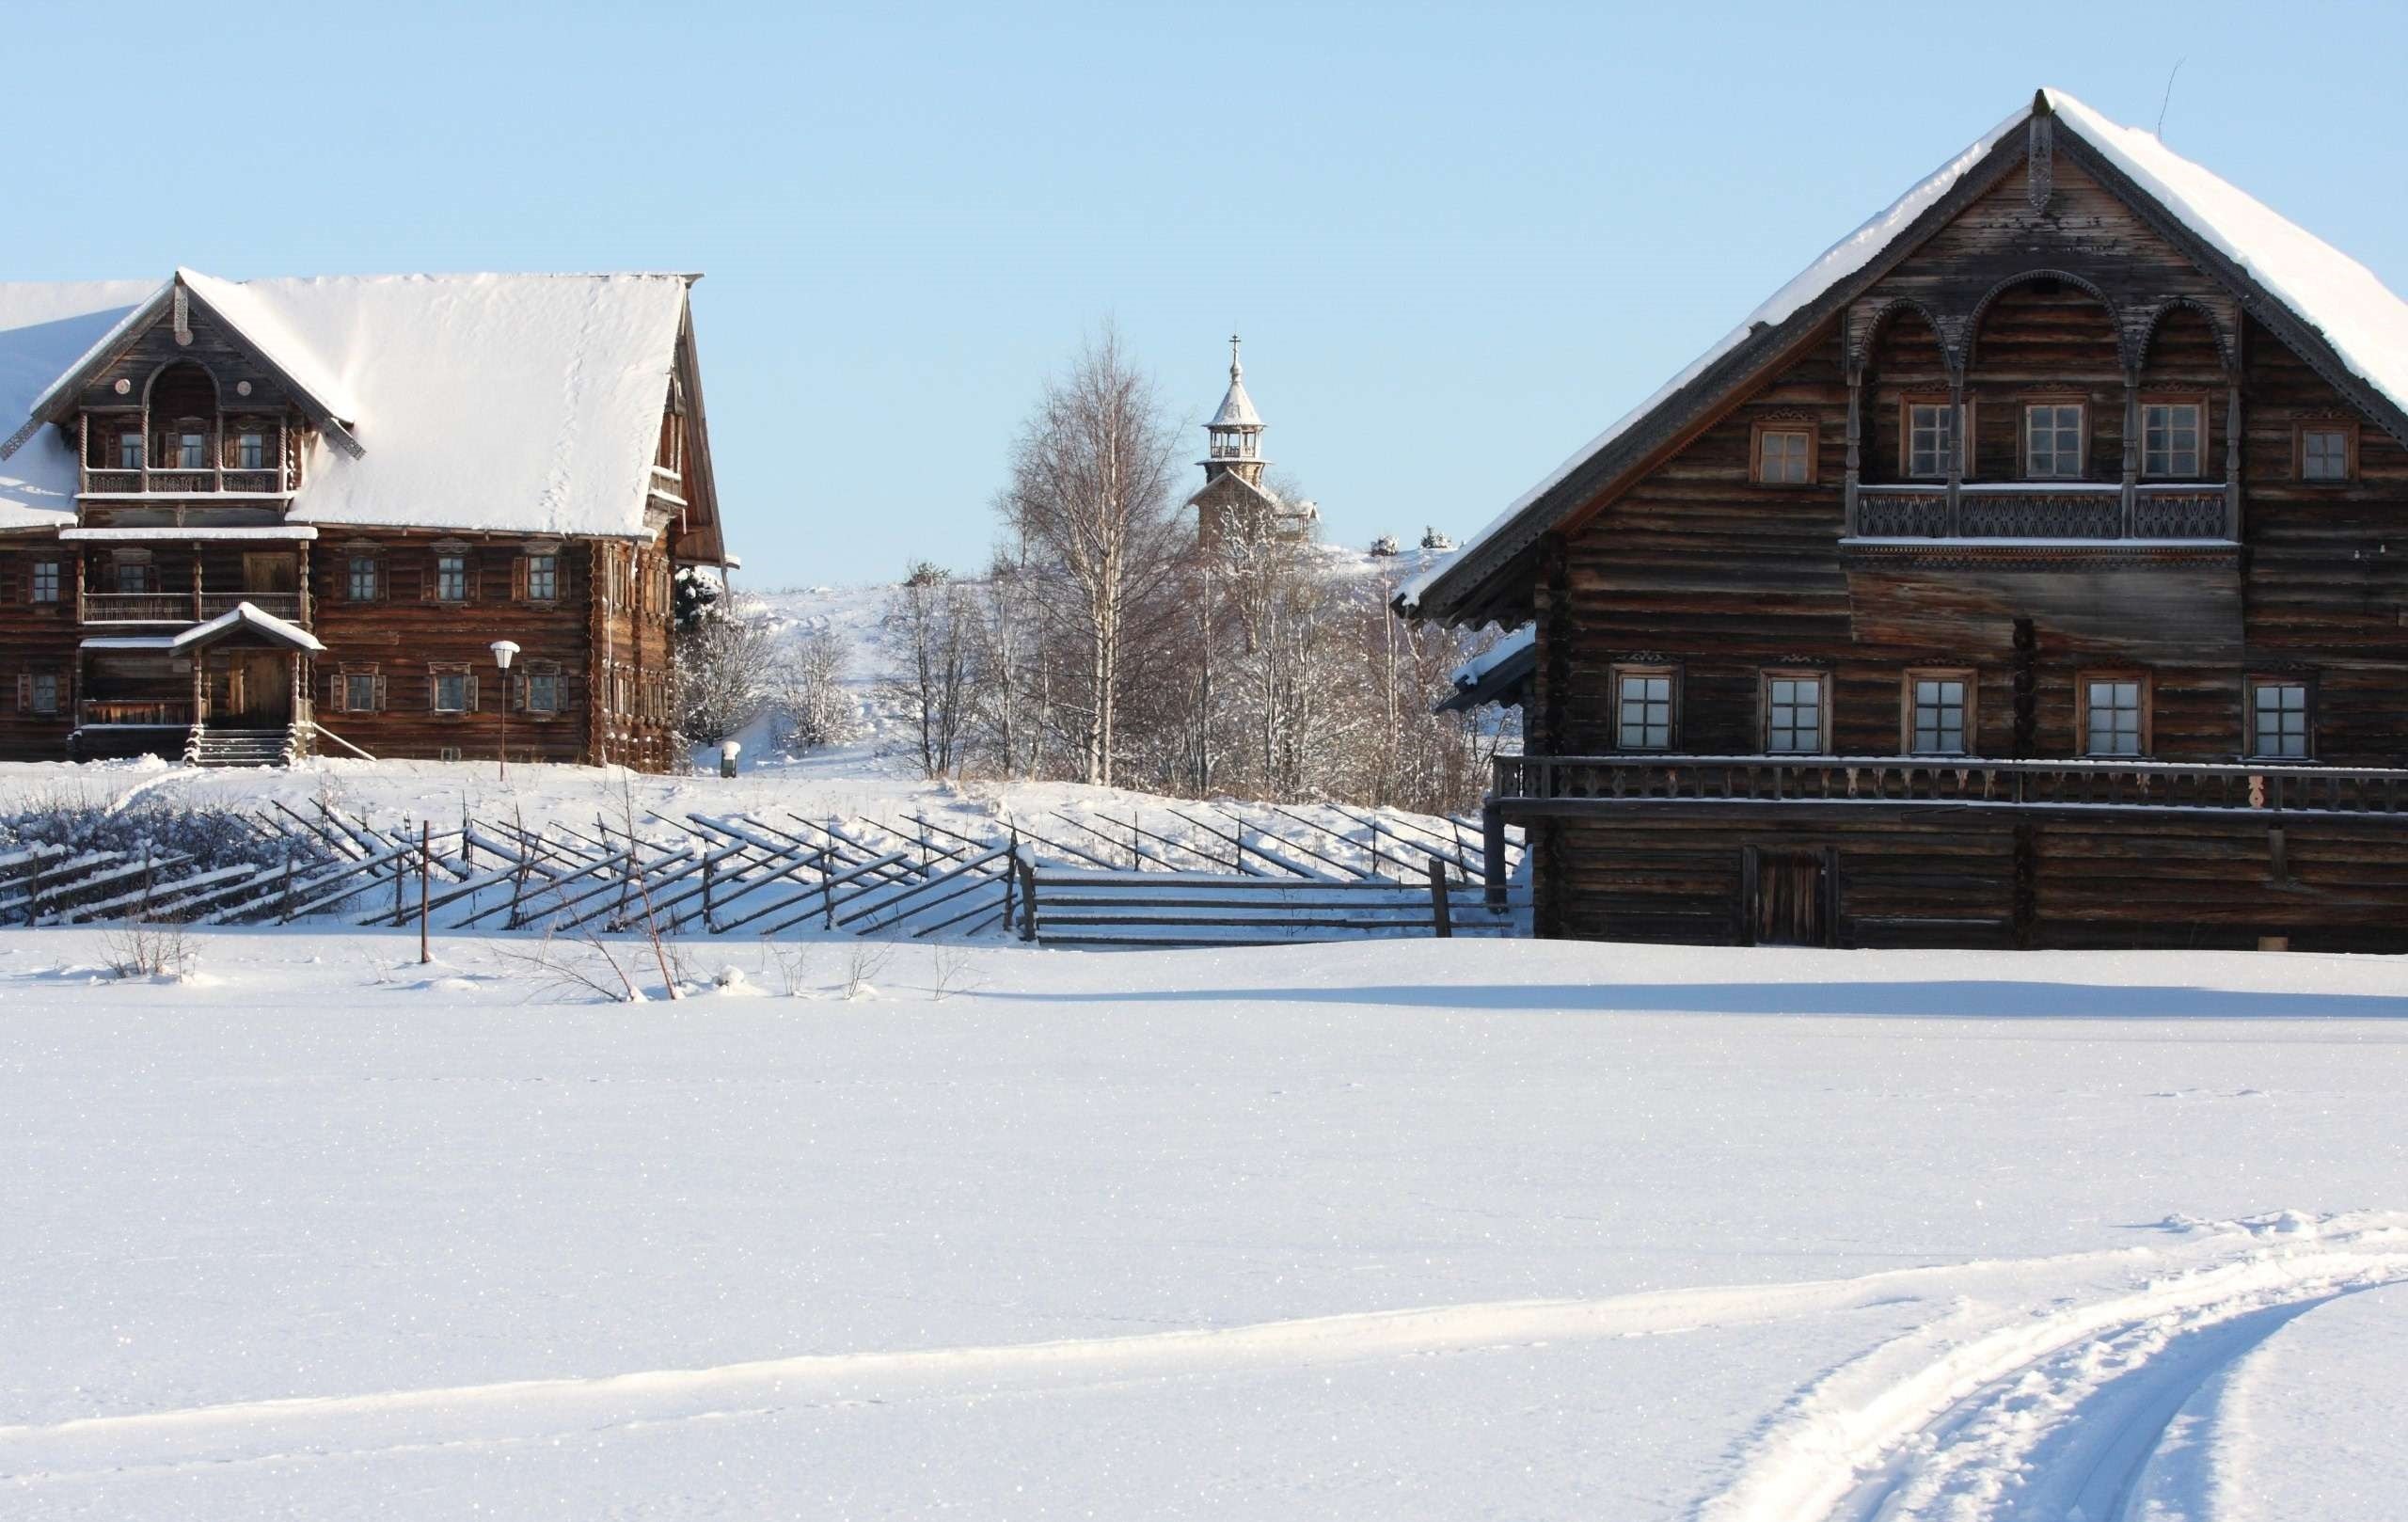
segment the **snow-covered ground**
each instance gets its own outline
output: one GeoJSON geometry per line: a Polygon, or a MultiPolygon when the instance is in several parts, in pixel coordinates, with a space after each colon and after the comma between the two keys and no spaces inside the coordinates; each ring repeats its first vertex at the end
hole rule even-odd
{"type": "Polygon", "coordinates": [[[2378,1515],[2401,1476],[2395,1386],[2408,1253],[2408,1149],[2396,1119],[2408,1065],[2408,979],[2391,960],[2303,956],[1739,952],[1505,942],[1090,954],[983,945],[958,969],[914,945],[870,973],[875,997],[835,997],[858,942],[803,943],[798,997],[766,947],[698,942],[697,964],[737,969],[721,992],[642,1007],[573,1002],[510,957],[508,938],[444,940],[425,970],[406,936],[293,930],[202,934],[198,982],[120,984],[95,977],[99,934],[0,930],[0,1509],[13,1516],[1607,1517],[1705,1519],[2116,1517],[2147,1470],[2147,1518],[2378,1515]]]}

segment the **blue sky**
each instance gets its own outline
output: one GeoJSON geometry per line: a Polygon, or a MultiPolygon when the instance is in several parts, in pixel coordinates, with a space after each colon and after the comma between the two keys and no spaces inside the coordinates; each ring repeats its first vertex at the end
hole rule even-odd
{"type": "Polygon", "coordinates": [[[1710,342],[1832,241],[2049,83],[2125,121],[2150,122],[2179,59],[2164,137],[2401,286],[2408,285],[2408,135],[2400,108],[2408,11],[2376,7],[809,7],[489,5],[335,9],[39,7],[12,17],[8,75],[16,142],[0,278],[162,277],[178,262],[230,276],[434,270],[693,269],[707,400],[730,532],[755,586],[885,579],[922,555],[969,568],[985,558],[1006,450],[1045,374],[1109,318],[1188,424],[1218,403],[1228,332],[1241,330],[1271,456],[1322,504],[1333,538],[1472,530],[1710,342]]]}

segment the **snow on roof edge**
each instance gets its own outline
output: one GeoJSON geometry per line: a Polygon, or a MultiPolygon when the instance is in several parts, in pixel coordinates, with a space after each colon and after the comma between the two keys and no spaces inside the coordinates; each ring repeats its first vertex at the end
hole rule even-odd
{"type": "MultiPolygon", "coordinates": [[[[2153,134],[2115,122],[2066,91],[2043,87],[2037,97],[2081,138],[2194,233],[2221,252],[2319,334],[2350,371],[2404,410],[2408,410],[2408,306],[2367,268],[2204,167],[2168,150],[2153,134]]],[[[1838,242],[1676,376],[1549,472],[1449,557],[1434,563],[1400,588],[1396,603],[1404,612],[1417,614],[1430,589],[1454,567],[1494,540],[1547,493],[1750,338],[1757,324],[1777,325],[1863,266],[2033,114],[2028,104],[2004,119],[1887,208],[1838,242]]]]}

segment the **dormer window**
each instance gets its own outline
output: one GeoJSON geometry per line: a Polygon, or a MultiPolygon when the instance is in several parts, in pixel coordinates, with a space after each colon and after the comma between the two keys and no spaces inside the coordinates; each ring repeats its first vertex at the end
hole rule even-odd
{"type": "MultiPolygon", "coordinates": [[[[2025,476],[2031,480],[2078,479],[2083,475],[2084,433],[2083,422],[2084,408],[2080,404],[2036,404],[2025,406],[2025,476]]],[[[2195,435],[2194,444],[2195,468],[2195,435]]]]}
{"type": "Polygon", "coordinates": [[[143,468],[143,440],[140,433],[125,432],[119,435],[118,460],[118,468],[127,470],[138,470],[143,468]]]}
{"type": "Polygon", "coordinates": [[[244,433],[238,436],[235,452],[237,468],[248,470],[265,469],[265,439],[260,433],[244,433]]]}

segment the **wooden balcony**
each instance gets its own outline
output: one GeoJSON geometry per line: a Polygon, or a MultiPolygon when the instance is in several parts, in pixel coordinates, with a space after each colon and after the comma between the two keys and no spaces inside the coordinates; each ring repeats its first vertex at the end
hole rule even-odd
{"type": "Polygon", "coordinates": [[[288,621],[304,622],[301,595],[296,592],[206,592],[196,594],[188,591],[172,593],[86,593],[81,599],[80,621],[87,625],[131,624],[195,624],[230,612],[238,603],[249,602],[261,611],[288,621]]]}
{"type": "Polygon", "coordinates": [[[2122,808],[2394,816],[2408,822],[2408,769],[2343,768],[2272,763],[2188,764],[2132,760],[1989,760],[1967,757],[1623,755],[1600,756],[1499,756],[1494,761],[1493,798],[1508,815],[1581,814],[1619,806],[1697,803],[1774,806],[1914,805],[2009,808],[2122,808]]]}
{"type": "Polygon", "coordinates": [[[2130,494],[2119,484],[2073,483],[2052,484],[1966,483],[1957,487],[1952,508],[1949,488],[1939,483],[1856,486],[1850,538],[1888,542],[2038,541],[2119,544],[2230,542],[2235,538],[2232,497],[2224,484],[2140,484],[2130,494]]]}
{"type": "Polygon", "coordinates": [[[284,497],[292,493],[282,471],[272,467],[255,469],[222,468],[142,469],[84,469],[80,496],[108,499],[211,496],[284,497]]]}

